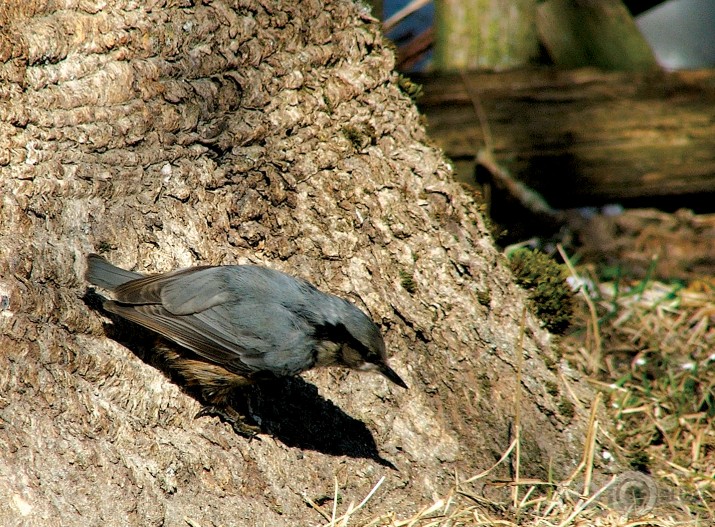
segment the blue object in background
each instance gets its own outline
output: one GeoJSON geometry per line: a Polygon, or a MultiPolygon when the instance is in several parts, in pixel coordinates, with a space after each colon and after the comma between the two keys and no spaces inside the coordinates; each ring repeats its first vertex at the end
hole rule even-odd
{"type": "MultiPolygon", "coordinates": [[[[385,35],[399,47],[405,44],[434,25],[435,13],[435,7],[434,2],[431,2],[403,20],[392,29],[385,35]]],[[[383,4],[383,20],[387,20],[398,11],[408,4],[410,0],[385,0],[383,4]]],[[[431,60],[432,54],[432,49],[430,49],[411,67],[407,71],[413,72],[426,70],[431,60]]]]}

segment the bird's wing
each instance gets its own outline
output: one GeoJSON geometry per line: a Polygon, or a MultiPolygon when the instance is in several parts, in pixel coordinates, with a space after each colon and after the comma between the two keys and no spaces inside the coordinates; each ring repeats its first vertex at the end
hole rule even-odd
{"type": "Polygon", "coordinates": [[[205,359],[225,367],[233,372],[246,374],[266,370],[279,374],[294,374],[310,366],[312,343],[309,336],[310,332],[302,320],[280,305],[237,304],[219,305],[193,315],[176,315],[157,304],[130,305],[109,301],[104,304],[106,309],[151,330],[188,349],[205,359]]]}
{"type": "Polygon", "coordinates": [[[209,360],[239,373],[269,370],[280,375],[293,374],[312,366],[315,331],[314,323],[303,309],[295,309],[292,305],[305,301],[303,290],[304,284],[285,274],[257,266],[228,266],[224,267],[199,267],[134,280],[115,289],[116,301],[104,304],[108,310],[156,332],[209,360]]]}
{"type": "Polygon", "coordinates": [[[220,331],[216,332],[213,327],[204,323],[194,316],[175,316],[158,304],[128,305],[113,301],[106,301],[104,307],[109,311],[151,330],[215,363],[225,365],[238,373],[250,373],[251,369],[245,364],[241,357],[247,353],[246,349],[235,341],[226,339],[220,331]]]}
{"type": "Polygon", "coordinates": [[[187,315],[201,312],[226,302],[234,297],[226,282],[226,268],[205,266],[180,270],[166,274],[147,276],[121,285],[114,290],[115,299],[123,304],[161,304],[164,309],[173,315],[187,315]]]}

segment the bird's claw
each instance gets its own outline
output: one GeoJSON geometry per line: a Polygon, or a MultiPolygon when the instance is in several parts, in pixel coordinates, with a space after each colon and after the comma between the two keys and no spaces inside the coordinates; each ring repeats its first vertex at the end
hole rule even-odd
{"type": "Polygon", "coordinates": [[[256,436],[260,431],[260,427],[246,423],[244,416],[231,407],[224,407],[209,405],[204,407],[195,415],[195,419],[207,416],[214,416],[218,417],[225,422],[229,423],[237,434],[250,439],[260,439],[256,436]]]}

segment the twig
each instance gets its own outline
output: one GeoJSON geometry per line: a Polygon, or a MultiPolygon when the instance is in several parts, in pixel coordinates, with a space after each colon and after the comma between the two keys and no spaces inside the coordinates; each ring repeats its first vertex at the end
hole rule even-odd
{"type": "Polygon", "coordinates": [[[614,475],[608,484],[607,484],[596,492],[596,493],[583,503],[574,510],[565,520],[560,523],[557,527],[564,527],[568,525],[592,503],[615,482],[618,477],[617,475],[614,475]]]}
{"type": "MultiPolygon", "coordinates": [[[[597,371],[602,358],[602,343],[598,321],[598,317],[596,308],[589,295],[585,287],[581,287],[580,292],[584,298],[589,310],[591,317],[591,323],[593,327],[593,332],[594,348],[589,355],[589,369],[592,374],[597,371]]],[[[569,258],[566,254],[561,244],[559,242],[557,249],[569,271],[574,278],[578,280],[579,276],[569,258]]]]}
{"type": "Polygon", "coordinates": [[[396,26],[401,21],[413,13],[430,3],[431,0],[413,0],[404,7],[383,22],[383,31],[387,32],[396,26]]]}
{"type": "Polygon", "coordinates": [[[306,495],[302,493],[302,497],[306,503],[320,514],[327,520],[332,521],[330,515],[323,510],[319,505],[312,500],[306,495]]]}
{"type": "Polygon", "coordinates": [[[483,478],[488,475],[493,470],[503,462],[509,456],[516,446],[516,440],[513,440],[508,449],[504,452],[499,460],[488,469],[479,474],[473,476],[462,482],[464,484],[470,483],[478,480],[483,478]]]}
{"type": "Polygon", "coordinates": [[[325,526],[327,527],[335,527],[339,521],[342,526],[347,525],[347,521],[349,520],[351,515],[363,507],[370,499],[379,488],[387,477],[382,476],[376,484],[361,502],[355,507],[353,507],[352,502],[348,507],[348,509],[345,514],[344,514],[338,518],[331,519],[328,515],[326,519],[330,520],[330,523],[325,526]]]}
{"type": "Polygon", "coordinates": [[[521,436],[520,413],[520,405],[522,385],[523,344],[523,339],[525,331],[526,307],[526,303],[523,307],[522,312],[517,344],[515,351],[517,355],[516,374],[515,407],[515,438],[516,442],[515,463],[515,476],[514,478],[515,484],[512,491],[513,497],[513,506],[516,508],[518,504],[520,469],[520,440],[521,436]]]}

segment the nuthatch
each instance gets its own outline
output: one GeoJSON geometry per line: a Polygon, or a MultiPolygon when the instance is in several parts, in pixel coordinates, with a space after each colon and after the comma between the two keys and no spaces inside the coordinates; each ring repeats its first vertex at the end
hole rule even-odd
{"type": "Polygon", "coordinates": [[[294,375],[317,366],[337,365],[364,371],[376,371],[404,389],[407,385],[388,364],[384,341],[376,325],[358,308],[346,300],[320,291],[308,282],[268,268],[253,265],[192,267],[168,273],[148,276],[118,268],[99,255],[89,254],[86,278],[91,284],[112,291],[115,300],[104,300],[104,309],[155,332],[185,349],[161,346],[159,350],[168,366],[182,377],[188,385],[198,388],[207,405],[198,415],[218,415],[230,422],[239,434],[253,436],[257,429],[243,421],[243,417],[227,404],[228,396],[235,388],[251,384],[262,378],[294,375]]]}

